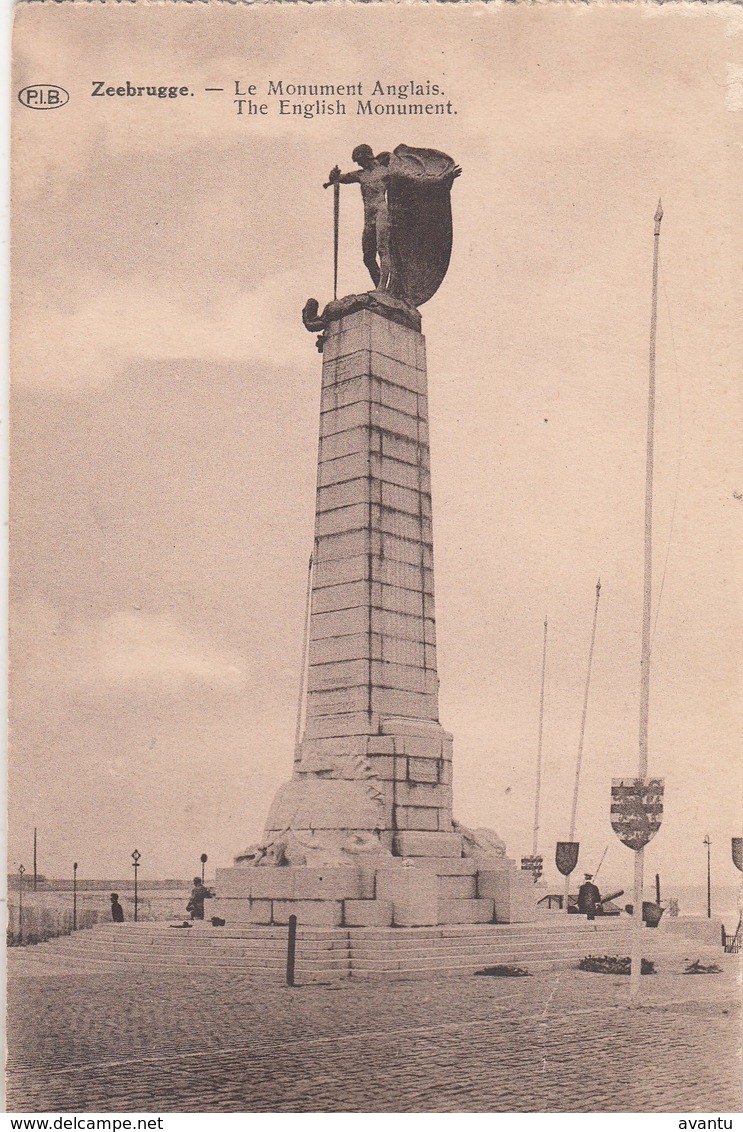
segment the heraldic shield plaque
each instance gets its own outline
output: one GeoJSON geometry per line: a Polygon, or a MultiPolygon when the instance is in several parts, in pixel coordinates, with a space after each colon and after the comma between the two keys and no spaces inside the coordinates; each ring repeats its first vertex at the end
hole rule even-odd
{"type": "Polygon", "coordinates": [[[578,860],[579,846],[579,842],[557,842],[556,847],[555,863],[558,870],[563,876],[568,876],[575,870],[578,860]]]}
{"type": "Polygon", "coordinates": [[[611,826],[621,842],[634,851],[644,848],[659,830],[662,821],[664,780],[660,778],[645,779],[639,778],[612,779],[611,798],[611,826]]]}

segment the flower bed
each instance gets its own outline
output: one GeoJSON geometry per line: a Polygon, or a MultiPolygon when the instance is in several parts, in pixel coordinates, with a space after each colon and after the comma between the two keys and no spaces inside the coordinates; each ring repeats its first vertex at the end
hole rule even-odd
{"type": "Polygon", "coordinates": [[[526,969],[521,967],[509,965],[497,965],[488,967],[474,973],[479,976],[502,977],[530,977],[531,973],[526,969]]]}
{"type": "Polygon", "coordinates": [[[713,962],[706,964],[702,963],[701,960],[697,959],[686,966],[683,973],[689,975],[714,974],[721,973],[721,969],[719,965],[713,962]]]}
{"type": "MultiPolygon", "coordinates": [[[[578,969],[590,972],[615,975],[630,975],[631,961],[630,956],[597,956],[589,955],[580,960],[578,969]]],[[[641,974],[646,975],[655,973],[655,962],[642,958],[641,963],[641,974]]]]}

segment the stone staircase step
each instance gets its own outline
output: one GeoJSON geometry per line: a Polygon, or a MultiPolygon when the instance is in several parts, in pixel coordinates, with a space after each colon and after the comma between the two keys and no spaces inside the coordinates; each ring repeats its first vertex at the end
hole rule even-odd
{"type": "Polygon", "coordinates": [[[519,951],[496,951],[491,950],[475,951],[465,950],[458,952],[419,952],[413,955],[392,955],[381,957],[372,953],[361,954],[353,952],[350,959],[351,967],[355,964],[362,966],[392,967],[424,965],[430,963],[439,964],[474,963],[482,965],[508,965],[528,966],[530,962],[537,961],[551,957],[580,959],[585,953],[585,949],[563,948],[542,948],[526,955],[519,951]]]}
{"type": "MultiPolygon", "coordinates": [[[[297,939],[319,943],[334,940],[341,934],[357,939],[422,939],[455,938],[461,936],[485,936],[493,934],[501,936],[569,934],[573,936],[585,934],[607,934],[632,928],[629,921],[609,921],[605,924],[560,919],[556,924],[543,922],[511,924],[466,924],[430,927],[403,927],[389,928],[367,927],[300,928],[297,933],[297,939]]],[[[287,938],[287,929],[255,925],[246,927],[178,929],[167,924],[116,927],[101,925],[50,941],[57,943],[83,938],[136,939],[183,939],[208,941],[242,939],[255,939],[283,941],[287,938]]]]}
{"type": "MultiPolygon", "coordinates": [[[[285,943],[273,947],[269,941],[247,947],[220,943],[185,945],[170,947],[164,942],[147,945],[139,941],[129,945],[121,941],[82,940],[75,946],[55,949],[55,954],[96,955],[113,958],[126,954],[158,960],[162,958],[177,960],[218,955],[235,962],[285,957],[285,943]]],[[[466,937],[435,941],[365,941],[350,948],[356,954],[399,954],[452,953],[473,950],[498,954],[505,948],[525,956],[545,948],[567,947],[579,950],[596,950],[593,946],[587,948],[588,943],[597,943],[595,937],[574,938],[558,936],[548,940],[538,938],[525,941],[510,939],[470,939],[466,937]]],[[[348,954],[349,947],[346,941],[319,946],[309,946],[300,941],[297,953],[307,958],[342,957],[348,954]]],[[[612,945],[628,945],[630,937],[615,934],[611,941],[612,945]]]]}
{"type": "MultiPolygon", "coordinates": [[[[307,983],[345,977],[366,978],[423,978],[471,975],[484,967],[499,964],[525,967],[532,972],[575,966],[583,955],[594,953],[630,953],[632,925],[628,922],[595,923],[558,918],[529,924],[495,925],[491,923],[444,925],[428,928],[336,928],[308,927],[297,932],[297,980],[307,983]]],[[[250,979],[282,981],[285,976],[287,929],[249,925],[220,929],[205,924],[179,930],[166,923],[102,925],[23,950],[24,954],[11,957],[11,974],[137,973],[171,971],[182,973],[237,972],[250,979]]],[[[669,948],[662,935],[643,939],[647,956],[679,953],[679,941],[675,936],[669,948]]]]}
{"type": "Polygon", "coordinates": [[[618,940],[631,939],[630,932],[613,934],[610,939],[587,936],[573,937],[565,935],[536,936],[519,938],[509,937],[465,937],[434,941],[418,940],[390,941],[353,941],[350,946],[355,950],[387,950],[400,951],[438,948],[489,947],[528,948],[552,943],[571,944],[582,947],[593,944],[614,943],[618,940]]]}
{"type": "MultiPolygon", "coordinates": [[[[265,943],[256,942],[252,947],[215,945],[169,947],[164,943],[157,943],[150,945],[139,943],[129,945],[119,942],[97,941],[81,941],[77,947],[60,949],[59,954],[70,952],[76,954],[104,951],[109,954],[134,953],[145,955],[178,955],[185,956],[215,954],[220,954],[237,958],[249,958],[254,955],[273,955],[286,954],[286,943],[274,947],[269,941],[265,943]]],[[[348,953],[348,943],[317,947],[308,946],[300,942],[297,949],[303,954],[320,957],[348,953]]]]}
{"type": "MultiPolygon", "coordinates": [[[[386,980],[391,979],[430,979],[437,976],[441,977],[474,976],[486,964],[459,964],[435,967],[413,967],[381,971],[361,968],[352,969],[351,978],[378,978],[386,980]]],[[[556,958],[541,961],[529,965],[528,969],[532,975],[558,970],[574,969],[576,965],[575,959],[562,959],[556,958]]]]}

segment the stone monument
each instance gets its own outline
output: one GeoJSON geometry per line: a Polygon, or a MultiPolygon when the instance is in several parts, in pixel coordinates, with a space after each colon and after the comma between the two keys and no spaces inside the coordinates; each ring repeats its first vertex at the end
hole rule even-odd
{"type": "Polygon", "coordinates": [[[336,166],[329,175],[337,200],[340,184],[359,183],[365,207],[363,255],[376,289],[330,302],[320,315],[318,302],[310,299],[302,313],[306,327],[319,335],[323,373],[304,732],[296,751],[292,777],[276,794],[261,841],[237,856],[234,868],[218,870],[214,912],[229,923],[286,924],[292,912],[301,924],[378,927],[525,921],[535,918],[533,883],[505,854],[504,842],[491,830],[468,830],[452,819],[452,737],[439,723],[426,361],[419,306],[434,294],[447,272],[452,242],[450,191],[460,169],[443,153],[406,147],[378,155],[361,145],[352,154],[360,168],[344,176],[336,166]]]}

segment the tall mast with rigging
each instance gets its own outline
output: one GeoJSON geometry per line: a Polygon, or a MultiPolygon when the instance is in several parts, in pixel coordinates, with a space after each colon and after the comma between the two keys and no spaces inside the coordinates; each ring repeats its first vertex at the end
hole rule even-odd
{"type": "MultiPolygon", "coordinates": [[[[652,279],[646,457],[646,476],[644,530],[644,578],[642,632],[638,780],[647,776],[651,648],[653,476],[656,383],[657,298],[660,230],[663,216],[662,204],[659,200],[654,219],[654,245],[652,279]]],[[[635,999],[640,987],[644,867],[644,846],[635,851],[634,866],[633,945],[631,962],[630,995],[635,999]]]]}

